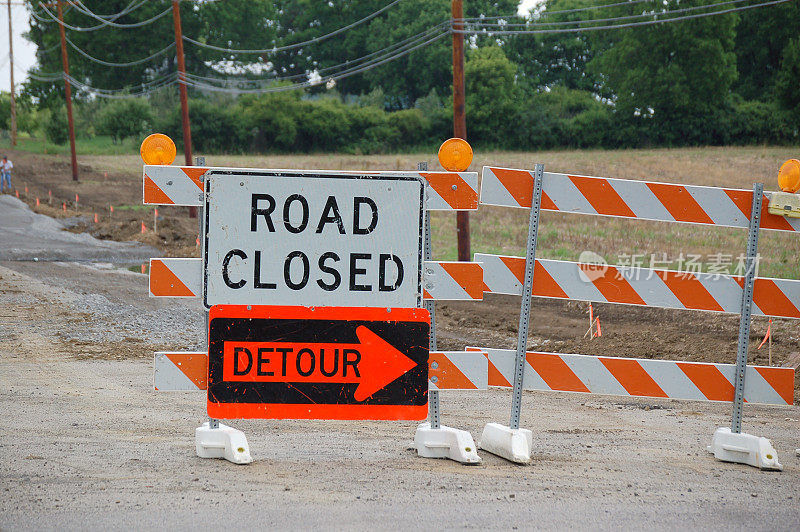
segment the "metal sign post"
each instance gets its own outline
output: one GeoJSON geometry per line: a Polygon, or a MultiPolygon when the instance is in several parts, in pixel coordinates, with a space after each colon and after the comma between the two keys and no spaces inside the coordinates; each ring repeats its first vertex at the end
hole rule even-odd
{"type": "Polygon", "coordinates": [[[754,282],[758,259],[758,241],[762,207],[763,183],[755,183],[753,189],[753,194],[746,255],[746,269],[742,294],[741,313],[740,319],[735,380],[735,384],[731,428],[732,433],[741,433],[742,414],[744,398],[744,389],[749,341],[754,282]]]}
{"type": "MultiPolygon", "coordinates": [[[[481,460],[477,453],[476,447],[470,432],[441,425],[440,399],[439,390],[428,389],[428,422],[418,426],[415,436],[415,444],[419,456],[433,458],[448,458],[466,464],[479,464],[481,460]]],[[[435,301],[431,299],[424,302],[424,307],[429,312],[430,320],[429,351],[434,352],[437,348],[435,313],[435,301]]],[[[424,227],[424,255],[425,261],[432,261],[432,246],[430,212],[426,209],[424,227]]],[[[417,171],[424,172],[428,170],[428,162],[420,162],[417,167],[417,171]]],[[[430,361],[429,372],[440,370],[437,361],[430,361]]],[[[431,289],[433,285],[424,285],[426,290],[431,289]]]]}
{"type": "Polygon", "coordinates": [[[782,470],[783,467],[778,460],[777,454],[769,439],[741,432],[747,363],[755,278],[758,261],[758,239],[761,222],[763,196],[763,183],[756,183],[753,187],[753,192],[747,245],[746,270],[743,281],[742,292],[740,321],[734,384],[734,394],[732,408],[732,418],[730,428],[722,427],[717,429],[707,450],[720,460],[746,464],[768,470],[782,470]]]}
{"type": "MultiPolygon", "coordinates": [[[[429,390],[429,420],[431,429],[440,429],[440,402],[438,390],[429,390]]],[[[424,304],[430,315],[430,322],[429,351],[436,351],[437,347],[435,321],[435,301],[431,300],[427,300],[424,304]]],[[[426,210],[425,215],[424,242],[424,257],[426,261],[432,260],[432,252],[430,212],[426,210]]],[[[427,162],[419,162],[417,168],[420,171],[428,171],[428,166],[427,162]]]]}
{"type": "Polygon", "coordinates": [[[542,191],[544,165],[536,164],[534,172],[534,183],[527,244],[524,282],[520,314],[517,349],[516,353],[511,418],[510,416],[510,429],[519,429],[522,395],[530,316],[533,279],[542,191]]]}
{"type": "Polygon", "coordinates": [[[494,423],[489,423],[485,426],[480,443],[482,449],[517,463],[528,463],[531,457],[532,435],[530,430],[519,428],[529,325],[538,229],[543,185],[544,165],[536,164],[533,174],[533,184],[525,266],[525,272],[520,313],[517,348],[515,358],[512,406],[509,427],[494,423]]]}

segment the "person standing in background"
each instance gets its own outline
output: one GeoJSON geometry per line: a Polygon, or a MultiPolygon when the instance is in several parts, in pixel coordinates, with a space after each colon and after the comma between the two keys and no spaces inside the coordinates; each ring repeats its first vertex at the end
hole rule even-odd
{"type": "Polygon", "coordinates": [[[11,185],[10,183],[11,171],[13,168],[13,163],[9,160],[8,160],[7,156],[3,156],[2,161],[0,164],[0,193],[3,193],[4,186],[8,189],[8,193],[11,193],[11,185]]]}

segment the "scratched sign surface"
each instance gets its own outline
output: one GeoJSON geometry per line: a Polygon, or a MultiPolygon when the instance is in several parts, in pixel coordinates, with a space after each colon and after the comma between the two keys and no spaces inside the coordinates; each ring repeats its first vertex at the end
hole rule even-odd
{"type": "Polygon", "coordinates": [[[338,173],[274,171],[212,170],[206,177],[206,208],[204,254],[204,301],[207,308],[219,304],[242,304],[377,307],[417,307],[421,301],[422,228],[425,181],[418,175],[365,175],[338,173]]]}
{"type": "Polygon", "coordinates": [[[393,419],[420,420],[427,417],[429,313],[419,308],[376,308],[215,305],[210,310],[209,340],[208,415],[215,418],[324,419],[393,419]]]}

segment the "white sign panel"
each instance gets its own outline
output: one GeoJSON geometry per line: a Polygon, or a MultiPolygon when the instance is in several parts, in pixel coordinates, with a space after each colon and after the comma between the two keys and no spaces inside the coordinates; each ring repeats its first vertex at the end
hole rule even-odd
{"type": "Polygon", "coordinates": [[[418,307],[421,302],[421,281],[424,179],[417,175],[365,175],[321,172],[307,173],[256,171],[211,171],[206,178],[204,265],[204,302],[207,307],[218,304],[384,307],[418,307]]]}

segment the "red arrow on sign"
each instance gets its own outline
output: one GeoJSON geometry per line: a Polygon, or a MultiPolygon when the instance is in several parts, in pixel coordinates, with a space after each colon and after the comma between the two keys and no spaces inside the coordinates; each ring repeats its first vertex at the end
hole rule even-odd
{"type": "Polygon", "coordinates": [[[261,342],[224,341],[223,381],[266,382],[358,383],[354,396],[357,401],[364,401],[383,388],[415,367],[416,363],[364,325],[355,328],[359,343],[261,342]]]}

